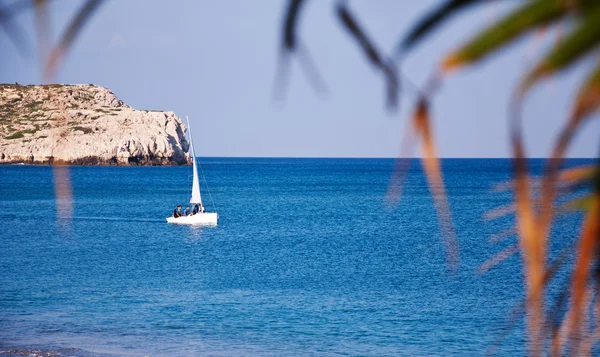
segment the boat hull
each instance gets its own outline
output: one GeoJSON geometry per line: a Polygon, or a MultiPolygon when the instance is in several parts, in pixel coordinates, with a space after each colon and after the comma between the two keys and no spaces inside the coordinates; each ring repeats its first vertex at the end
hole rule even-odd
{"type": "Polygon", "coordinates": [[[182,216],[177,218],[173,217],[167,217],[166,219],[168,223],[186,225],[211,225],[216,226],[218,219],[218,213],[200,213],[190,216],[182,216]]]}

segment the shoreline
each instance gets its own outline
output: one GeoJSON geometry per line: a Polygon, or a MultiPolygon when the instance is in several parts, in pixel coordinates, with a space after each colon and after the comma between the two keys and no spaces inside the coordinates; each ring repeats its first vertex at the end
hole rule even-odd
{"type": "Polygon", "coordinates": [[[131,157],[126,160],[128,161],[120,160],[115,159],[117,158],[105,159],[98,157],[86,157],[81,159],[71,160],[55,160],[51,158],[46,160],[24,159],[5,160],[0,161],[0,165],[16,165],[39,166],[54,166],[58,167],[67,166],[189,166],[192,164],[191,159],[183,161],[179,159],[169,158],[165,159],[161,158],[141,158],[131,157]]]}

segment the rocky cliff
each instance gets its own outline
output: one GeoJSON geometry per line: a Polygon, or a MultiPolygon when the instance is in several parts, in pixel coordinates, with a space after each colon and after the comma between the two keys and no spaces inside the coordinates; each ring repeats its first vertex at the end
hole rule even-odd
{"type": "Polygon", "coordinates": [[[58,85],[28,86],[0,84],[0,163],[23,163],[69,165],[156,165],[187,164],[191,163],[185,133],[186,129],[181,120],[172,112],[137,110],[132,108],[119,99],[108,89],[92,85],[58,85]]]}

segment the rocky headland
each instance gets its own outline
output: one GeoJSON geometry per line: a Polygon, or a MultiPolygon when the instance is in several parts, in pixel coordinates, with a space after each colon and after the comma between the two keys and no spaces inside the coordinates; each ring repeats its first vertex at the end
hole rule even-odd
{"type": "Polygon", "coordinates": [[[172,112],[141,110],[134,109],[119,99],[108,89],[93,85],[36,85],[0,84],[0,163],[19,163],[65,165],[179,165],[191,163],[185,132],[186,128],[180,119],[172,112]]]}

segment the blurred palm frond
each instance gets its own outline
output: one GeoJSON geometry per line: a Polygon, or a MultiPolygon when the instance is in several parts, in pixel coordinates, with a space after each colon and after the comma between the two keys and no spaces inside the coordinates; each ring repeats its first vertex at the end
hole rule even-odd
{"type": "MultiPolygon", "coordinates": [[[[548,345],[552,354],[562,354],[566,345],[573,352],[589,352],[600,333],[600,328],[592,331],[586,308],[594,299],[600,305],[600,296],[595,295],[594,282],[600,283],[600,264],[600,239],[598,235],[600,178],[600,164],[562,169],[566,152],[582,126],[600,106],[600,65],[592,71],[581,87],[573,105],[572,114],[559,135],[541,177],[531,177],[522,131],[521,110],[526,93],[537,82],[573,66],[582,58],[600,49],[600,0],[533,0],[520,3],[512,11],[483,30],[442,60],[439,71],[420,93],[410,127],[405,132],[401,158],[397,160],[395,170],[388,189],[388,199],[395,202],[400,197],[403,184],[411,162],[410,157],[417,141],[422,140],[422,165],[430,187],[444,236],[447,257],[458,255],[458,246],[451,221],[451,213],[443,183],[441,167],[435,147],[429,114],[429,103],[441,78],[457,68],[481,62],[527,34],[536,33],[536,39],[550,27],[559,24],[557,39],[550,51],[543,55],[517,86],[509,117],[510,138],[513,155],[513,180],[496,186],[497,191],[512,190],[514,202],[486,213],[485,219],[493,219],[515,213],[516,224],[491,237],[490,242],[498,242],[514,235],[518,238],[517,243],[506,248],[483,264],[479,271],[487,271],[518,251],[522,257],[526,295],[521,313],[515,314],[526,318],[531,356],[541,356],[548,345]],[[550,232],[555,217],[569,209],[577,209],[587,215],[576,243],[578,248],[571,247],[562,252],[555,263],[548,265],[550,232]],[[550,310],[545,307],[545,289],[550,279],[565,260],[565,256],[574,254],[578,257],[561,299],[550,310]],[[569,313],[559,318],[556,306],[563,306],[566,300],[569,304],[569,313]],[[558,204],[559,195],[575,193],[584,194],[574,198],[569,196],[566,203],[558,204]],[[563,25],[568,22],[573,25],[563,35],[563,25]],[[599,278],[590,279],[594,273],[599,278]]],[[[406,32],[395,51],[395,58],[402,58],[419,43],[423,41],[446,22],[464,10],[487,2],[483,0],[447,0],[422,17],[406,32]]],[[[344,28],[359,45],[371,63],[386,75],[390,75],[387,57],[378,51],[343,1],[337,4],[337,12],[344,28]]]]}
{"type": "Polygon", "coordinates": [[[86,24],[92,17],[94,13],[105,0],[87,0],[84,4],[78,11],[75,16],[70,22],[68,26],[62,35],[59,43],[49,52],[44,72],[44,78],[48,81],[54,78],[59,65],[68,51],[69,51],[78,35],[79,35],[86,24]]]}
{"type": "Polygon", "coordinates": [[[386,79],[387,89],[387,105],[389,109],[394,110],[398,106],[399,88],[399,84],[397,72],[394,61],[392,59],[384,57],[376,48],[359,24],[357,20],[348,7],[346,1],[339,3],[337,7],[337,14],[343,26],[359,45],[372,65],[381,71],[386,79]]]}
{"type": "Polygon", "coordinates": [[[287,7],[283,23],[282,34],[276,72],[274,90],[274,98],[278,99],[283,98],[287,89],[287,81],[289,74],[290,55],[295,54],[298,59],[300,65],[316,93],[321,94],[328,91],[324,81],[312,59],[308,50],[302,43],[299,37],[298,32],[299,25],[298,23],[301,12],[305,6],[306,0],[290,0],[287,7]]]}

